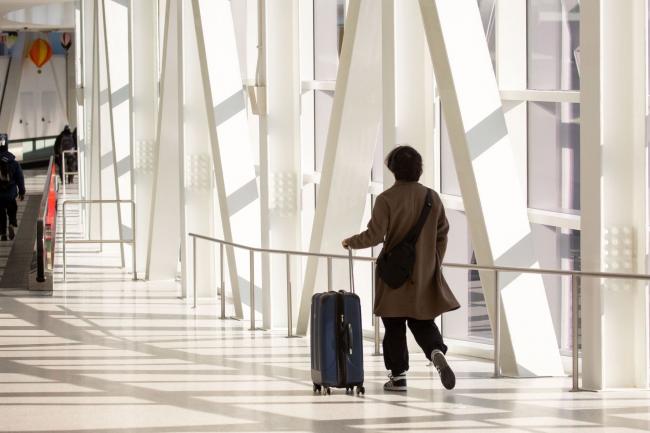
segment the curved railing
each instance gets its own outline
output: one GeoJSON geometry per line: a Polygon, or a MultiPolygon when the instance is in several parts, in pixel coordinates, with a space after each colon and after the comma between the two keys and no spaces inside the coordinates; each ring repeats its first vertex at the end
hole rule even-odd
{"type": "MultiPolygon", "coordinates": [[[[572,391],[579,391],[579,316],[580,294],[578,287],[579,280],[584,277],[590,278],[619,279],[643,281],[650,281],[650,275],[644,274],[633,274],[602,272],[593,272],[547,269],[538,269],[504,266],[486,266],[474,264],[448,263],[443,263],[441,267],[493,272],[495,276],[494,302],[495,306],[495,323],[493,335],[494,345],[494,377],[501,377],[501,362],[500,358],[501,344],[501,291],[499,287],[499,273],[512,273],[559,276],[571,277],[572,307],[572,391]]],[[[219,244],[220,248],[220,272],[221,318],[225,319],[225,286],[224,263],[224,246],[248,251],[250,255],[250,310],[251,330],[255,330],[254,273],[254,253],[282,255],[286,256],[287,300],[287,314],[288,336],[293,337],[292,312],[292,297],[290,260],[292,256],[326,258],[327,262],[327,269],[328,291],[332,291],[332,259],[349,259],[348,255],[329,254],[277,249],[268,249],[249,246],[211,237],[192,233],[187,234],[192,238],[193,286],[193,302],[196,307],[196,243],[197,239],[219,244]]],[[[373,317],[375,353],[379,353],[380,336],[378,317],[373,317]]],[[[352,260],[372,263],[374,268],[377,257],[353,256],[352,260]]],[[[374,299],[374,280],[371,291],[374,299]]]]}

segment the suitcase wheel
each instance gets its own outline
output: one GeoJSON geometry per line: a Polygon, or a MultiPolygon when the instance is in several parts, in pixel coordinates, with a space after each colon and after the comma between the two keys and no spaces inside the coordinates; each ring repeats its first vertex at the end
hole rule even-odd
{"type": "Polygon", "coordinates": [[[321,393],[322,389],[321,385],[313,384],[313,392],[316,393],[321,393]]]}
{"type": "Polygon", "coordinates": [[[357,386],[356,390],[356,394],[359,395],[365,395],[365,387],[361,386],[357,386]]]}

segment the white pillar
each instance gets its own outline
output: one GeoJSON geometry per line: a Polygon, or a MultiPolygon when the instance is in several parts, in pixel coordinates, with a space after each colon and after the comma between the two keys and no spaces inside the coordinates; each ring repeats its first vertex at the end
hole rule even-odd
{"type": "MultiPolygon", "coordinates": [[[[382,89],[381,73],[382,3],[374,0],[351,0],[348,6],[343,43],[339,63],[334,100],[328,133],[317,205],[309,251],[329,253],[345,253],[341,246],[341,240],[358,232],[361,226],[368,190],[372,165],[378,140],[382,133],[381,129],[382,89]]],[[[311,298],[314,292],[326,290],[327,273],[324,261],[309,258],[307,264],[296,333],[304,335],[307,331],[311,298]]],[[[347,287],[347,268],[345,263],[336,263],[342,272],[335,272],[333,287],[347,287]]],[[[369,299],[371,292],[358,294],[369,299]]]]}
{"type": "Polygon", "coordinates": [[[158,9],[156,0],[131,0],[131,24],[130,28],[132,53],[131,60],[132,103],[133,145],[133,187],[137,208],[136,221],[137,261],[140,272],[146,265],[150,213],[153,185],[154,151],[156,132],[158,85],[157,49],[158,33],[158,9]]]}
{"type": "Polygon", "coordinates": [[[192,271],[196,265],[196,280],[197,296],[210,296],[215,299],[215,265],[214,257],[215,245],[198,240],[196,258],[192,254],[193,247],[190,239],[186,238],[187,233],[196,233],[210,236],[214,235],[215,216],[214,187],[209,130],[205,99],[210,89],[205,86],[201,72],[200,56],[205,54],[198,47],[195,26],[200,25],[195,18],[192,2],[186,1],[183,4],[183,47],[182,51],[183,77],[183,124],[184,138],[181,153],[181,197],[181,201],[184,212],[181,217],[181,259],[184,285],[185,289],[192,287],[194,283],[192,271]]]}
{"type": "Polygon", "coordinates": [[[167,0],[165,11],[166,15],[163,46],[161,84],[156,137],[156,144],[154,148],[154,186],[149,221],[149,236],[146,277],[153,280],[174,279],[177,272],[181,234],[181,190],[182,180],[181,173],[183,138],[182,106],[183,102],[182,87],[182,65],[181,0],[167,0]]]}
{"type": "MultiPolygon", "coordinates": [[[[409,144],[420,152],[424,161],[424,171],[420,182],[430,187],[434,185],[433,175],[434,147],[434,134],[432,128],[432,120],[434,116],[433,85],[433,70],[427,47],[421,15],[417,1],[396,1],[395,6],[395,114],[396,136],[395,143],[384,143],[385,154],[397,144],[409,144]]],[[[389,173],[383,182],[386,188],[390,187],[395,179],[389,173]]]]}
{"type": "MultiPolygon", "coordinates": [[[[646,178],[646,54],[645,50],[647,13],[644,0],[635,0],[623,3],[613,0],[593,0],[581,2],[581,213],[581,239],[582,267],[584,271],[646,272],[646,182],[640,181],[646,178]]],[[[647,289],[645,284],[622,281],[584,279],[582,283],[582,315],[583,387],[593,390],[626,387],[646,387],[648,380],[647,289]]]]}
{"type": "MultiPolygon", "coordinates": [[[[264,210],[269,221],[270,248],[297,250],[301,247],[300,237],[301,229],[300,206],[301,173],[300,154],[300,78],[299,69],[298,0],[291,0],[287,2],[266,2],[267,89],[268,125],[268,179],[269,193],[268,208],[264,210]]],[[[268,322],[265,314],[265,326],[286,326],[286,273],[285,256],[274,256],[270,261],[270,280],[271,286],[267,297],[272,318],[268,322]]],[[[292,261],[293,279],[293,297],[296,301],[299,296],[298,270],[300,261],[296,258],[292,261]]]]}
{"type": "MultiPolygon", "coordinates": [[[[534,250],[526,203],[509,137],[477,3],[473,0],[419,0],[430,52],[447,124],[472,239],[478,262],[485,265],[509,265],[535,268],[539,266],[534,250]]],[[[502,293],[503,318],[502,322],[503,366],[504,374],[521,376],[564,375],[543,282],[541,276],[501,274],[499,280],[502,293]]],[[[482,273],[481,278],[487,297],[487,305],[494,324],[494,285],[491,273],[482,273]]]]}

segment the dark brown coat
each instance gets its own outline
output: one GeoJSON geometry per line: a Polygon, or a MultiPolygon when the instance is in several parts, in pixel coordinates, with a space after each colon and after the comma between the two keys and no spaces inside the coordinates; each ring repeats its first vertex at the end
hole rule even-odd
{"type": "MultiPolygon", "coordinates": [[[[445,280],[440,268],[446,249],[449,226],[441,200],[437,193],[433,192],[433,206],[416,244],[416,258],[412,280],[398,289],[393,289],[383,283],[379,277],[376,278],[376,291],[374,313],[381,317],[406,317],[423,320],[429,320],[443,313],[459,308],[459,304],[445,280]]],[[[384,243],[384,248],[391,248],[401,241],[418,220],[425,200],[427,188],[417,182],[398,182],[377,197],[371,218],[367,230],[348,239],[348,244],[354,249],[362,249],[384,243]]]]}

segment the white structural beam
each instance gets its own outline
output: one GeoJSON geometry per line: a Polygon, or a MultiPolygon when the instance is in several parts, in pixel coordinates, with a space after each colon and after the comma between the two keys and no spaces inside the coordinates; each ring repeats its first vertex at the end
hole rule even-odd
{"type": "MultiPolygon", "coordinates": [[[[368,190],[372,165],[378,139],[381,135],[382,86],[381,75],[382,3],[374,0],[351,0],[348,5],[345,27],[346,31],[339,61],[336,88],[328,134],[317,204],[309,250],[313,252],[332,253],[342,253],[340,241],[344,238],[358,232],[361,226],[368,190]]],[[[311,297],[315,291],[326,290],[326,265],[310,257],[307,264],[296,333],[304,335],[308,328],[311,297]]],[[[347,273],[336,272],[333,287],[347,287],[347,273]]],[[[343,271],[343,263],[338,263],[343,271]]]]}
{"type": "MultiPolygon", "coordinates": [[[[245,105],[245,96],[242,86],[241,73],[230,2],[226,0],[193,0],[199,55],[204,88],[208,89],[205,99],[210,136],[211,154],[215,177],[221,227],[225,239],[251,245],[260,245],[260,202],[253,155],[250,146],[245,105]]],[[[249,257],[247,253],[226,248],[235,311],[238,316],[242,315],[242,303],[253,304],[256,311],[261,311],[262,300],[261,279],[256,279],[253,294],[255,302],[251,302],[249,257]]]]}
{"type": "Polygon", "coordinates": [[[201,71],[200,57],[204,53],[198,48],[197,31],[191,31],[200,25],[193,10],[193,3],[186,0],[183,4],[183,30],[183,43],[182,56],[184,86],[183,91],[183,121],[184,139],[181,153],[184,162],[181,166],[181,201],[183,208],[181,219],[181,254],[183,291],[196,284],[197,296],[214,296],[214,258],[215,245],[202,241],[197,242],[196,257],[194,257],[192,245],[184,234],[197,233],[211,236],[215,235],[214,188],[208,117],[205,101],[206,95],[210,90],[205,84],[201,71]],[[188,272],[196,269],[196,274],[188,272]]]}
{"type": "MultiPolygon", "coordinates": [[[[646,161],[646,35],[647,15],[645,1],[637,0],[622,3],[612,0],[593,0],[581,2],[581,175],[581,247],[582,267],[584,271],[646,272],[646,190],[647,184],[646,161]]],[[[594,390],[625,387],[648,387],[647,288],[645,284],[620,281],[583,279],[581,308],[583,364],[583,387],[594,390]]]]}
{"type": "MultiPolygon", "coordinates": [[[[300,86],[299,53],[299,29],[298,24],[299,0],[292,0],[285,2],[266,2],[266,67],[267,77],[266,82],[267,96],[268,117],[264,119],[267,123],[267,134],[266,163],[261,159],[261,166],[265,166],[268,174],[267,207],[263,209],[269,225],[269,247],[273,248],[297,250],[301,248],[300,192],[301,188],[300,139],[300,86]]],[[[264,327],[279,326],[286,326],[286,258],[281,256],[270,257],[270,290],[265,294],[264,327]]],[[[292,276],[293,288],[298,287],[299,261],[294,257],[291,268],[294,272],[292,276]]],[[[294,301],[298,299],[297,293],[293,294],[294,301]]]]}
{"type": "Polygon", "coordinates": [[[157,52],[158,48],[158,13],[157,0],[131,0],[131,20],[130,24],[131,46],[132,118],[133,153],[133,195],[137,207],[136,220],[137,262],[140,267],[143,271],[146,265],[149,230],[148,231],[153,188],[154,149],[156,137],[158,82],[157,52]]]}
{"type": "MultiPolygon", "coordinates": [[[[476,256],[479,264],[539,267],[527,215],[527,206],[517,170],[516,161],[509,139],[506,123],[476,0],[419,0],[439,92],[442,102],[476,256]]],[[[502,340],[503,369],[505,374],[519,376],[564,375],[550,312],[541,276],[502,274],[499,279],[499,288],[502,292],[503,329],[502,340]]],[[[492,275],[484,272],[481,277],[491,318],[494,324],[494,287],[492,275]]]]}
{"type": "Polygon", "coordinates": [[[163,40],[162,67],[156,138],[154,149],[154,167],[153,194],[150,212],[146,278],[153,280],[174,279],[176,276],[181,238],[181,198],[180,193],[183,138],[182,106],[183,102],[182,87],[182,42],[181,21],[182,13],[180,0],[167,0],[165,10],[165,27],[163,40]]]}

